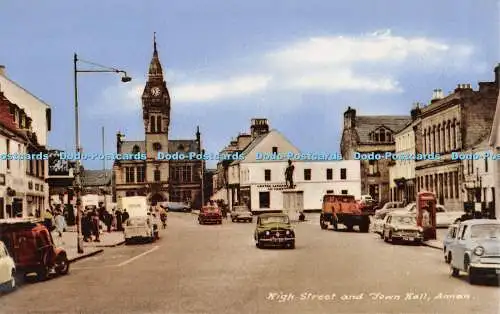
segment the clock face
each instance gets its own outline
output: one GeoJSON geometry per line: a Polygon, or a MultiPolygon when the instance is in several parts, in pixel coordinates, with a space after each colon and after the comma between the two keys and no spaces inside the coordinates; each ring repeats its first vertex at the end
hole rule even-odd
{"type": "Polygon", "coordinates": [[[155,87],[151,89],[151,92],[153,96],[159,96],[161,92],[160,88],[159,87],[155,87]]]}

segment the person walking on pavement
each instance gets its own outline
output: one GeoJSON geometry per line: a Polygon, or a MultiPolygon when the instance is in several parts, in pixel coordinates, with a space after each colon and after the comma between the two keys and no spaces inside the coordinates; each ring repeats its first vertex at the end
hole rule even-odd
{"type": "Polygon", "coordinates": [[[165,208],[161,207],[160,214],[160,219],[162,223],[163,229],[166,229],[167,225],[167,210],[165,208]]]}
{"type": "Polygon", "coordinates": [[[89,242],[91,239],[92,232],[91,227],[91,222],[90,211],[85,211],[82,216],[82,234],[85,242],[89,242]]]}
{"type": "Polygon", "coordinates": [[[44,214],[44,224],[49,231],[50,233],[53,229],[53,220],[54,218],[50,209],[47,209],[44,214]]]}
{"type": "Polygon", "coordinates": [[[123,229],[122,222],[123,224],[122,217],[122,213],[120,209],[118,209],[115,211],[116,219],[116,230],[119,231],[123,231],[123,229]]]}
{"type": "Polygon", "coordinates": [[[124,209],[124,211],[122,215],[122,223],[127,223],[125,222],[129,219],[129,215],[126,209],[124,209]]]}
{"type": "Polygon", "coordinates": [[[99,220],[100,222],[98,212],[94,209],[92,212],[92,225],[93,233],[95,238],[94,241],[96,242],[100,242],[100,238],[99,237],[100,235],[99,220]]]}
{"type": "Polygon", "coordinates": [[[60,211],[57,211],[54,218],[55,222],[56,229],[58,233],[59,237],[62,237],[62,233],[66,228],[66,222],[64,217],[60,211]]]}

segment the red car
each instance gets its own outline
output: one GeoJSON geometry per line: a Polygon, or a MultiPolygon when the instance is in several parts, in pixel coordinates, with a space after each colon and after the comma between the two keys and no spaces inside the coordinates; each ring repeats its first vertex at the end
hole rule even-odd
{"type": "Polygon", "coordinates": [[[198,216],[198,220],[199,224],[222,224],[222,213],[219,207],[215,206],[211,205],[213,206],[203,206],[198,216]]]}

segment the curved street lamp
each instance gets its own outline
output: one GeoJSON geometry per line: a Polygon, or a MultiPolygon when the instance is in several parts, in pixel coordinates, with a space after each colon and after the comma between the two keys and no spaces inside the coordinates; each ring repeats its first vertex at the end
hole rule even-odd
{"type": "MultiPolygon", "coordinates": [[[[74,98],[75,120],[75,137],[76,153],[81,153],[80,137],[79,132],[79,117],[78,94],[78,73],[114,73],[121,74],[121,81],[125,83],[129,82],[133,79],[129,76],[128,76],[126,71],[101,65],[96,63],[79,59],[75,52],[73,60],[74,66],[74,98]],[[97,67],[97,69],[78,69],[78,63],[79,62],[97,67]]],[[[75,162],[74,187],[76,192],[77,222],[77,250],[79,254],[83,254],[83,239],[81,232],[82,192],[81,169],[81,164],[79,158],[75,162]]]]}

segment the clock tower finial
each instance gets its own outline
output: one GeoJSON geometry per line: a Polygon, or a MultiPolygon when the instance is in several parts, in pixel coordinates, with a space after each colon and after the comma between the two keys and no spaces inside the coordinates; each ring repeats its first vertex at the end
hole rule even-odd
{"type": "Polygon", "coordinates": [[[154,46],[154,53],[158,54],[157,53],[157,49],[156,36],[156,32],[154,32],[154,36],[153,40],[154,46]]]}

